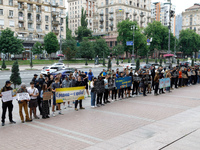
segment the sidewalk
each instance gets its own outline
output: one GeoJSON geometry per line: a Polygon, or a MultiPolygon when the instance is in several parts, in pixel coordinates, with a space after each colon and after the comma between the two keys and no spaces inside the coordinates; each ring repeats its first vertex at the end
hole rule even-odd
{"type": "Polygon", "coordinates": [[[141,96],[117,101],[95,109],[90,108],[90,97],[83,101],[83,106],[87,109],[76,112],[73,108],[68,108],[63,111],[64,115],[60,115],[56,114],[56,117],[52,117],[49,119],[45,119],[34,120],[30,123],[20,123],[18,109],[18,105],[16,101],[14,103],[14,118],[17,123],[16,125],[10,125],[7,121],[5,126],[0,128],[1,134],[0,141],[0,146],[2,150],[17,149],[44,150],[42,149],[75,150],[83,149],[88,150],[156,150],[160,149],[173,150],[200,150],[200,98],[199,93],[200,85],[187,87],[178,89],[168,93],[157,96],[149,95],[146,97],[141,96]]]}

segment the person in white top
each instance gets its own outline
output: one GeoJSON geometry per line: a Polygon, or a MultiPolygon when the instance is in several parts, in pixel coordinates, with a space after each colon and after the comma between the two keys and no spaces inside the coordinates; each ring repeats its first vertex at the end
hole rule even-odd
{"type": "Polygon", "coordinates": [[[37,97],[39,94],[39,93],[38,89],[34,87],[34,82],[31,82],[30,85],[31,87],[27,89],[28,92],[30,96],[29,106],[30,110],[30,118],[32,121],[32,111],[34,113],[34,117],[35,119],[39,119],[39,118],[36,114],[36,108],[38,104],[37,103],[37,97]]]}

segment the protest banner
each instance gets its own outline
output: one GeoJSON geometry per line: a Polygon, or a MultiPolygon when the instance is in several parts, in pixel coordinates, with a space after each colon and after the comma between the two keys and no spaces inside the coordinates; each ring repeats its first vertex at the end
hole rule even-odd
{"type": "Polygon", "coordinates": [[[30,98],[29,93],[17,93],[17,97],[16,95],[17,98],[15,98],[19,101],[24,100],[30,100],[30,98]]]}
{"type": "Polygon", "coordinates": [[[50,100],[52,95],[52,92],[44,92],[43,95],[43,100],[50,100]]]}
{"type": "Polygon", "coordinates": [[[2,94],[2,98],[3,102],[5,102],[13,100],[12,94],[12,90],[7,91],[0,93],[2,94]]]}
{"type": "Polygon", "coordinates": [[[132,84],[132,77],[126,77],[122,78],[118,78],[115,80],[116,86],[117,89],[130,87],[132,84]]]}
{"type": "Polygon", "coordinates": [[[170,87],[170,78],[162,78],[164,79],[159,79],[159,88],[162,89],[160,88],[170,87]]]}
{"type": "Polygon", "coordinates": [[[56,88],[56,94],[55,92],[56,99],[56,103],[62,103],[66,101],[69,101],[80,100],[84,99],[84,95],[85,87],[83,86],[79,87],[75,87],[63,88],[56,88]]]}

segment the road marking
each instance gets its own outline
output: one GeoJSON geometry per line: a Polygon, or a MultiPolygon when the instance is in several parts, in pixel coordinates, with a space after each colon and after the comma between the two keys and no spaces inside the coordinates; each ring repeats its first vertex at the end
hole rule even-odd
{"type": "Polygon", "coordinates": [[[61,136],[62,136],[76,140],[86,143],[92,145],[96,143],[94,143],[90,141],[89,141],[76,137],[62,133],[48,129],[43,127],[31,124],[27,124],[25,125],[31,126],[35,128],[36,128],[49,132],[57,134],[61,136]]]}
{"type": "Polygon", "coordinates": [[[113,115],[124,117],[132,118],[146,121],[151,122],[155,122],[156,120],[146,118],[142,117],[135,116],[131,115],[122,114],[113,112],[105,111],[94,109],[90,109],[93,111],[101,112],[113,115]]]}
{"type": "Polygon", "coordinates": [[[35,122],[42,125],[50,127],[56,129],[63,131],[64,131],[74,134],[85,137],[91,139],[98,141],[102,141],[101,142],[104,140],[95,137],[84,134],[77,132],[62,128],[61,128],[57,126],[50,125],[45,123],[42,123],[38,121],[33,121],[35,122]]]}

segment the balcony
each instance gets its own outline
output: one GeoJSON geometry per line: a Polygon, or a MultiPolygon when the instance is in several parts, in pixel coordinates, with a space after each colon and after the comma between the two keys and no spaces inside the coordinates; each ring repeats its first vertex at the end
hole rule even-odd
{"type": "Polygon", "coordinates": [[[25,27],[19,27],[19,31],[25,31],[25,27]]]}
{"type": "Polygon", "coordinates": [[[41,13],[41,10],[36,10],[36,13],[41,13]]]}
{"type": "Polygon", "coordinates": [[[105,14],[102,12],[100,12],[100,16],[103,16],[105,14]]]}
{"type": "Polygon", "coordinates": [[[58,16],[59,14],[60,13],[56,11],[52,11],[52,16],[58,16]]]}
{"type": "Polygon", "coordinates": [[[140,15],[141,18],[145,17],[144,16],[143,12],[141,12],[140,15]]]}
{"type": "Polygon", "coordinates": [[[59,34],[59,30],[55,30],[54,28],[53,32],[56,36],[57,35],[59,34]]]}
{"type": "Polygon", "coordinates": [[[36,0],[36,3],[42,3],[41,0],[36,0]]]}
{"type": "Polygon", "coordinates": [[[41,24],[41,20],[37,20],[36,22],[37,24],[41,24]]]}
{"type": "Polygon", "coordinates": [[[113,11],[109,11],[110,14],[113,14],[115,12],[113,11]]]}
{"type": "Polygon", "coordinates": [[[105,20],[102,18],[98,21],[103,22],[105,20]]]}
{"type": "Polygon", "coordinates": [[[14,17],[12,16],[8,16],[9,19],[12,19],[14,17]]]}
{"type": "Polygon", "coordinates": [[[36,29],[37,32],[42,32],[42,29],[36,29]]]}
{"type": "Polygon", "coordinates": [[[152,17],[148,15],[147,18],[150,19],[152,17]]]}
{"type": "Polygon", "coordinates": [[[24,7],[19,7],[21,8],[18,8],[19,13],[20,11],[24,11],[24,7]]]}
{"type": "Polygon", "coordinates": [[[29,8],[31,9],[27,9],[28,12],[33,12],[33,8],[29,8]]]}
{"type": "Polygon", "coordinates": [[[58,3],[52,3],[51,6],[54,7],[58,7],[59,6],[58,3]]]}
{"type": "Polygon", "coordinates": [[[137,12],[134,12],[133,15],[136,16],[137,16],[137,12]]]}
{"type": "Polygon", "coordinates": [[[129,14],[129,11],[126,11],[126,14],[129,14]]]}
{"type": "Polygon", "coordinates": [[[34,28],[28,28],[28,32],[29,31],[33,32],[34,30],[34,28]]]}
{"type": "Polygon", "coordinates": [[[24,22],[24,17],[19,17],[19,21],[22,22],[24,22]]]}
{"type": "Polygon", "coordinates": [[[102,25],[100,25],[100,27],[102,30],[104,26],[102,25]]]}
{"type": "Polygon", "coordinates": [[[52,24],[58,26],[59,25],[59,21],[52,21],[52,24]]]}
{"type": "Polygon", "coordinates": [[[33,23],[33,20],[32,19],[28,19],[28,23],[33,23]]]}
{"type": "Polygon", "coordinates": [[[114,18],[111,16],[110,18],[109,16],[109,20],[113,21],[114,18]]]}
{"type": "Polygon", "coordinates": [[[112,22],[109,26],[109,27],[114,28],[112,27],[114,26],[112,22]]]}
{"type": "Polygon", "coordinates": [[[144,20],[141,20],[140,22],[141,24],[144,23],[144,20]]]}

